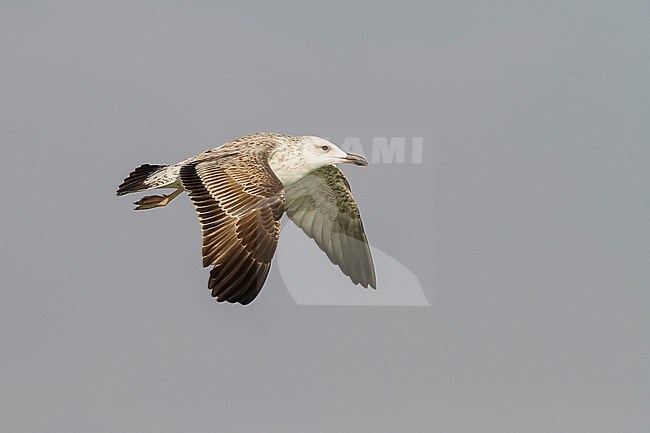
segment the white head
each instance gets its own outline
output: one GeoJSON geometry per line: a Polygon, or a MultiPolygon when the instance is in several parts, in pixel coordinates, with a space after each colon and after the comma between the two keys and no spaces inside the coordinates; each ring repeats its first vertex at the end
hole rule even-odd
{"type": "Polygon", "coordinates": [[[314,136],[301,136],[299,137],[291,137],[291,140],[280,146],[270,155],[269,160],[270,167],[283,184],[290,184],[298,180],[312,171],[329,164],[347,163],[351,163],[362,166],[368,165],[368,162],[363,157],[347,153],[342,150],[334,144],[322,138],[314,136]]]}
{"type": "Polygon", "coordinates": [[[329,141],[319,137],[313,136],[302,136],[298,138],[302,146],[301,150],[303,158],[306,165],[311,171],[329,164],[348,163],[352,163],[361,166],[367,166],[368,162],[362,157],[357,155],[346,153],[337,146],[329,141]]]}

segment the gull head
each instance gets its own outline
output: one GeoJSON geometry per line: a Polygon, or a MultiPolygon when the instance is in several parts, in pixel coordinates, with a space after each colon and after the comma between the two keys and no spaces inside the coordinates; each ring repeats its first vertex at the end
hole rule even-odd
{"type": "Polygon", "coordinates": [[[360,166],[368,166],[367,160],[361,156],[348,153],[342,150],[337,146],[329,141],[319,137],[313,136],[302,136],[298,138],[302,145],[301,148],[302,157],[306,166],[312,171],[323,166],[331,164],[348,163],[354,164],[360,166]]]}
{"type": "Polygon", "coordinates": [[[281,136],[283,141],[269,156],[269,164],[272,170],[281,182],[285,185],[291,184],[309,173],[326,165],[344,163],[349,163],[364,166],[368,165],[367,160],[361,156],[345,152],[329,141],[315,136],[303,136],[297,137],[281,136]]]}

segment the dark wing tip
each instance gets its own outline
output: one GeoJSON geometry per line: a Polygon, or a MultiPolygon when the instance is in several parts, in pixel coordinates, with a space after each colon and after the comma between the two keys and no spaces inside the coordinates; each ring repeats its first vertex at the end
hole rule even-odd
{"type": "Polygon", "coordinates": [[[218,265],[211,270],[208,282],[208,287],[211,291],[211,295],[216,298],[217,302],[239,303],[243,305],[246,305],[253,301],[260,293],[267,278],[270,267],[270,263],[260,263],[250,258],[250,256],[244,256],[232,264],[223,268],[218,265]]]}

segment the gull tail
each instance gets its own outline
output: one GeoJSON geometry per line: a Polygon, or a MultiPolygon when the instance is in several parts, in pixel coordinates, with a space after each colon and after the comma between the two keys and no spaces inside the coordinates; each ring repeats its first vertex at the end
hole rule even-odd
{"type": "Polygon", "coordinates": [[[167,167],[166,165],[159,165],[143,164],[130,173],[128,177],[124,179],[122,183],[118,188],[116,194],[119,196],[143,190],[151,189],[153,185],[144,182],[150,178],[150,176],[167,167]]]}

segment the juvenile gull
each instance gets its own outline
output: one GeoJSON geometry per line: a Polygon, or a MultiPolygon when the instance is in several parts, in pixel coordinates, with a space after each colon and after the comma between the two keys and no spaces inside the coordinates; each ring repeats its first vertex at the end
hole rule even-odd
{"type": "Polygon", "coordinates": [[[350,163],[365,167],[368,163],[363,157],[345,152],[329,141],[315,136],[292,136],[273,133],[256,133],[234,140],[172,165],[142,165],[134,170],[117,189],[117,196],[159,188],[173,188],[172,194],[147,196],[134,203],[137,211],[165,206],[182,192],[187,190],[197,212],[202,227],[202,254],[204,267],[213,266],[207,285],[219,302],[249,304],[258,295],[267,277],[280,233],[280,219],[285,211],[290,219],[304,231],[355,284],[376,288],[376,277],[372,258],[357,205],[351,194],[349,184],[335,163],[350,163]]]}

